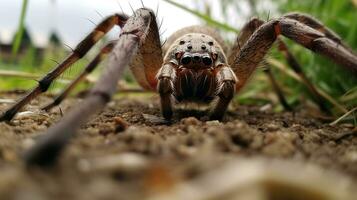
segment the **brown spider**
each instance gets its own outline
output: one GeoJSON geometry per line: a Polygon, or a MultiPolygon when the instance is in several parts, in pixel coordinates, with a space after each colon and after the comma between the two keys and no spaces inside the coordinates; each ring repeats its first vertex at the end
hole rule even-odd
{"type": "MultiPolygon", "coordinates": [[[[162,113],[167,120],[173,116],[172,101],[198,101],[208,103],[217,98],[210,115],[211,119],[221,119],[236,92],[240,90],[277,39],[281,35],[285,36],[311,50],[327,57],[339,64],[349,69],[356,74],[357,70],[357,58],[348,47],[343,44],[338,36],[319,22],[308,15],[296,13],[288,14],[280,18],[266,22],[255,18],[248,22],[242,29],[232,49],[228,52],[223,40],[212,28],[197,26],[188,27],[180,30],[172,35],[162,49],[160,41],[158,28],[154,12],[146,8],[140,8],[130,17],[123,14],[116,14],[108,17],[95,28],[74,50],[69,56],[52,71],[39,81],[39,85],[0,116],[0,121],[9,121],[25,105],[40,94],[46,91],[52,82],[71,65],[86,54],[94,44],[104,36],[114,25],[119,25],[122,29],[118,40],[105,46],[97,56],[74,82],[51,104],[44,108],[49,109],[60,102],[76,84],[95,68],[105,55],[110,53],[108,65],[91,92],[83,102],[70,112],[57,124],[49,129],[33,148],[26,152],[25,157],[27,164],[45,165],[53,163],[65,145],[77,129],[87,121],[89,117],[102,109],[116,91],[116,85],[122,74],[125,67],[129,65],[138,83],[144,88],[150,90],[156,90],[160,93],[162,113]]],[[[304,77],[296,61],[289,52],[284,44],[279,39],[280,49],[297,72],[304,77]]]]}

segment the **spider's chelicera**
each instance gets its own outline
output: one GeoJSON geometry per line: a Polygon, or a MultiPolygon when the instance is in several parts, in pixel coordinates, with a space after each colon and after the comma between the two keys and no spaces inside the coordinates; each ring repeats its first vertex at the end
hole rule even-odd
{"type": "MultiPolygon", "coordinates": [[[[99,24],[73,51],[65,60],[39,81],[37,86],[0,116],[0,121],[10,121],[20,109],[40,94],[46,91],[52,82],[74,63],[81,58],[110,30],[116,25],[122,27],[119,39],[106,45],[77,78],[50,104],[43,108],[47,110],[60,103],[68,94],[71,89],[87,75],[109,54],[108,64],[100,78],[84,101],[69,113],[57,124],[51,127],[35,146],[25,153],[25,160],[28,165],[41,165],[52,164],[75,131],[88,120],[90,116],[96,113],[104,107],[116,90],[117,83],[120,78],[125,67],[129,65],[138,83],[145,89],[156,91],[160,94],[162,114],[168,121],[173,116],[173,102],[192,101],[198,101],[213,104],[209,114],[211,119],[222,119],[232,98],[244,85],[272,46],[276,40],[279,48],[289,64],[308,85],[312,93],[320,103],[321,109],[326,109],[314,87],[306,78],[296,60],[279,37],[284,36],[315,52],[323,55],[354,73],[357,74],[357,57],[349,47],[345,45],[337,35],[315,19],[305,14],[291,13],[267,22],[254,18],[243,27],[232,47],[228,48],[221,36],[214,29],[203,26],[192,26],[179,30],[169,37],[165,45],[161,46],[158,28],[154,12],[146,8],[140,8],[130,17],[124,14],[116,14],[108,17],[99,24]]],[[[270,71],[266,70],[281,101],[285,108],[290,109],[286,102],[270,71]]]]}

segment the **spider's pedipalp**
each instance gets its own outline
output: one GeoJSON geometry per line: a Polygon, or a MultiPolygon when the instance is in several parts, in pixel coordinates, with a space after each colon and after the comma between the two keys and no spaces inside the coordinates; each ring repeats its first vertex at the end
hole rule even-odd
{"type": "Polygon", "coordinates": [[[210,119],[213,120],[221,120],[223,117],[227,109],[230,102],[233,98],[235,94],[236,89],[235,88],[237,80],[237,78],[231,68],[227,66],[222,66],[219,70],[217,74],[217,83],[218,81],[217,93],[218,99],[211,112],[210,119]]]}

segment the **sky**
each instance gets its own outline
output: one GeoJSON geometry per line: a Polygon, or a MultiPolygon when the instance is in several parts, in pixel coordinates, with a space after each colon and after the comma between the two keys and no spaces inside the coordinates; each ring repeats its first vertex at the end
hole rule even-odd
{"type": "MultiPolygon", "coordinates": [[[[47,45],[50,33],[56,32],[60,37],[63,43],[73,48],[82,39],[106,16],[123,11],[129,15],[133,12],[131,8],[136,9],[142,7],[140,0],[29,0],[28,10],[25,23],[31,38],[35,45],[39,47],[44,47],[47,45]]],[[[186,26],[195,25],[200,24],[200,20],[196,17],[176,7],[161,0],[143,0],[145,6],[156,11],[159,5],[158,19],[163,20],[162,27],[162,41],[177,30],[186,26]]],[[[22,0],[0,0],[0,42],[10,44],[17,29],[22,4],[22,0]]],[[[224,19],[221,8],[221,0],[206,0],[209,4],[211,8],[211,13],[216,20],[221,21],[235,27],[239,28],[247,21],[250,16],[247,0],[240,0],[238,5],[242,8],[228,7],[225,11],[229,17],[224,19]]],[[[182,3],[191,8],[199,8],[204,9],[203,1],[187,0],[176,1],[182,3]]],[[[111,39],[117,38],[120,31],[118,27],[109,33],[111,39]]],[[[261,8],[267,8],[272,9],[268,0],[266,4],[261,4],[261,8]]]]}
{"type": "MultiPolygon", "coordinates": [[[[67,45],[73,47],[97,24],[105,17],[113,13],[121,12],[121,7],[127,14],[131,14],[132,11],[129,5],[129,0],[57,0],[53,5],[53,0],[29,0],[28,10],[25,23],[29,31],[30,35],[36,46],[46,46],[49,34],[54,31],[59,34],[63,42],[67,45]]],[[[167,37],[176,30],[183,27],[199,23],[199,20],[165,2],[157,0],[144,0],[145,6],[156,10],[159,3],[159,17],[160,21],[164,17],[163,26],[162,24],[163,37],[167,37]]],[[[0,0],[0,38],[2,43],[10,43],[17,28],[21,8],[22,0],[0,0]]],[[[130,3],[134,9],[140,8],[141,4],[140,0],[131,0],[130,3]]],[[[119,32],[119,27],[110,32],[111,37],[117,36],[119,32]]],[[[188,0],[187,2],[191,7],[192,1],[188,0]]]]}

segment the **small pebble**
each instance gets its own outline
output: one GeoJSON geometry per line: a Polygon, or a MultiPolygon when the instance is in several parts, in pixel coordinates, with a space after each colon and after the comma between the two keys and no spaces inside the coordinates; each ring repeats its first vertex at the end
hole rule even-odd
{"type": "Polygon", "coordinates": [[[197,118],[193,117],[189,117],[187,118],[183,118],[181,121],[181,123],[188,126],[189,125],[199,125],[200,123],[200,122],[197,118]]]}
{"type": "Polygon", "coordinates": [[[261,107],[260,108],[259,110],[262,112],[271,111],[272,109],[272,105],[271,104],[267,104],[261,107]]]}
{"type": "Polygon", "coordinates": [[[206,124],[211,126],[214,125],[219,125],[222,123],[217,120],[212,120],[214,121],[207,121],[206,124]]]}
{"type": "Polygon", "coordinates": [[[109,172],[119,170],[124,171],[128,173],[133,172],[140,171],[146,168],[149,164],[147,159],[143,156],[139,154],[133,153],[123,153],[121,154],[117,154],[109,155],[92,159],[81,159],[77,164],[78,167],[80,171],[85,172],[109,172]]]}
{"type": "Polygon", "coordinates": [[[125,131],[129,126],[129,125],[123,118],[119,117],[115,117],[114,119],[115,125],[115,132],[117,133],[125,131]]]}
{"type": "Polygon", "coordinates": [[[154,115],[146,114],[142,114],[143,118],[148,122],[156,125],[163,125],[170,124],[170,122],[161,117],[156,116],[154,115]]]}
{"type": "Polygon", "coordinates": [[[266,128],[267,131],[276,131],[280,128],[279,127],[277,124],[271,123],[269,124],[267,124],[265,128],[266,128]]]}

